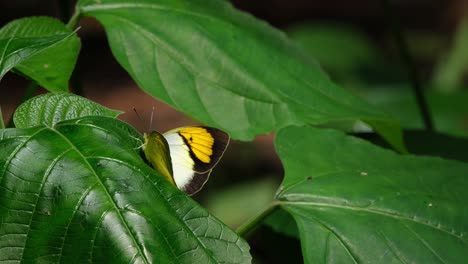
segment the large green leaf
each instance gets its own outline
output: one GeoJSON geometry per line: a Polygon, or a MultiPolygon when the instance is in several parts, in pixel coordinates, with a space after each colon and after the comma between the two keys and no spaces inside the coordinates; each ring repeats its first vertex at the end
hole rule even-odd
{"type": "Polygon", "coordinates": [[[299,229],[305,262],[310,263],[462,263],[468,256],[468,206],[466,208],[468,179],[468,164],[437,158],[398,155],[391,151],[382,149],[362,140],[331,130],[323,130],[307,127],[287,127],[277,134],[276,147],[285,167],[286,174],[281,191],[278,196],[280,206],[291,214],[296,221],[299,229]]]}
{"type": "Polygon", "coordinates": [[[138,150],[140,135],[130,126],[113,118],[101,117],[86,117],[57,123],[54,127],[37,126],[33,128],[0,130],[0,207],[0,261],[32,263],[223,263],[245,263],[251,261],[248,244],[227,227],[145,164],[138,150]]]}
{"type": "Polygon", "coordinates": [[[234,138],[248,140],[259,134],[270,132],[291,124],[320,124],[336,120],[362,120],[370,124],[399,149],[403,149],[398,123],[348,92],[332,83],[317,64],[307,56],[279,31],[252,17],[233,8],[228,1],[210,0],[138,0],[134,1],[116,0],[81,0],[78,5],[83,15],[96,17],[104,26],[114,55],[121,64],[145,91],[209,125],[228,131],[234,138]]]}
{"type": "Polygon", "coordinates": [[[68,91],[68,81],[74,68],[80,48],[80,42],[75,33],[67,29],[64,24],[50,17],[31,17],[16,20],[11,22],[0,29],[0,80],[10,70],[15,69],[35,81],[43,87],[51,91],[68,91]]]}
{"type": "Polygon", "coordinates": [[[35,97],[23,103],[15,112],[13,117],[16,128],[25,128],[40,125],[53,126],[58,122],[65,120],[92,115],[97,116],[102,116],[115,117],[122,113],[121,111],[112,110],[91,101],[85,98],[69,93],[50,93],[35,97]]]}

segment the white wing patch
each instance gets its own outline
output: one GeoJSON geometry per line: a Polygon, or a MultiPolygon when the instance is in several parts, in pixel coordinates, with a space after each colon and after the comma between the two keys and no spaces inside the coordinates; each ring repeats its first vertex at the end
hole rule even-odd
{"type": "Polygon", "coordinates": [[[179,189],[184,190],[186,186],[190,183],[195,174],[193,169],[195,165],[194,161],[191,157],[189,147],[185,143],[182,137],[177,133],[171,132],[173,133],[165,133],[164,136],[168,143],[169,147],[172,164],[173,174],[174,181],[179,189]]]}

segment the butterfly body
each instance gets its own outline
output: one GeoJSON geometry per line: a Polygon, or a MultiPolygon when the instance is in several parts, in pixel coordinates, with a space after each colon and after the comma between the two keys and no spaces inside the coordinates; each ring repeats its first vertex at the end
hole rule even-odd
{"type": "Polygon", "coordinates": [[[144,135],[144,141],[143,148],[146,158],[153,167],[157,171],[180,189],[191,195],[197,192],[201,189],[208,179],[212,169],[218,162],[222,156],[229,142],[229,136],[224,132],[215,128],[199,126],[185,127],[175,129],[162,134],[155,131],[144,135]]]}

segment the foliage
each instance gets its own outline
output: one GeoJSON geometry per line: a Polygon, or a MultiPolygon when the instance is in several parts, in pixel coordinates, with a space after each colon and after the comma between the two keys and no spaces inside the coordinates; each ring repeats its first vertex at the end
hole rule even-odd
{"type": "Polygon", "coordinates": [[[35,98],[26,102],[19,107],[14,114],[14,123],[17,128],[24,128],[42,125],[53,127],[57,122],[64,120],[72,119],[84,116],[106,116],[115,118],[122,112],[109,109],[86,99],[72,94],[62,93],[49,93],[35,98]]]}
{"type": "MultiPolygon", "coordinates": [[[[389,107],[372,105],[332,82],[310,54],[321,50],[315,48],[303,49],[278,30],[255,18],[234,8],[227,1],[211,0],[104,0],[100,1],[80,0],[68,26],[48,17],[25,18],[13,21],[0,29],[0,79],[9,71],[19,72],[53,93],[33,98],[18,107],[14,115],[15,128],[0,129],[0,260],[24,262],[201,263],[248,263],[253,260],[247,240],[264,223],[276,232],[300,239],[304,261],[308,263],[337,263],[459,262],[467,257],[468,212],[465,206],[468,167],[464,153],[449,150],[438,152],[419,149],[418,153],[440,155],[458,160],[398,154],[324,126],[337,128],[350,122],[364,121],[396,151],[406,153],[399,122],[380,109],[386,109],[403,121],[404,128],[414,126],[417,116],[406,120],[397,112],[402,103],[389,107]],[[235,139],[249,140],[258,135],[276,131],[275,147],[285,168],[285,177],[269,206],[235,232],[147,165],[141,154],[142,137],[133,127],[115,118],[120,112],[106,108],[79,96],[65,93],[79,50],[79,38],[73,29],[82,16],[94,16],[104,27],[114,56],[144,91],[207,125],[223,129],[235,139]]],[[[335,58],[326,66],[336,70],[343,79],[356,74],[360,64],[380,64],[378,56],[362,39],[336,29],[330,32],[331,38],[353,39],[358,55],[345,57],[350,60],[339,64],[335,58]]],[[[303,38],[302,45],[315,44],[330,38],[303,38]]],[[[466,140],[448,137],[446,142],[466,146],[466,140]]],[[[444,136],[425,131],[429,137],[441,141],[444,136]]],[[[449,130],[458,136],[459,126],[451,126],[449,130]]],[[[318,28],[304,29],[297,36],[318,28]]],[[[241,193],[255,192],[253,187],[241,193]]]]}
{"type": "Polygon", "coordinates": [[[80,42],[75,33],[70,31],[61,23],[53,18],[45,17],[33,17],[29,18],[24,18],[13,21],[0,29],[0,80],[8,71],[13,69],[25,75],[51,91],[68,91],[68,82],[76,62],[80,46],[80,42]]]}
{"type": "Polygon", "coordinates": [[[346,136],[340,132],[298,127],[281,129],[276,138],[276,147],[285,167],[286,175],[277,198],[280,206],[294,217],[298,225],[305,260],[309,263],[323,262],[354,263],[429,263],[440,262],[455,263],[467,257],[466,247],[468,227],[463,216],[468,213],[464,201],[468,198],[464,188],[468,183],[468,164],[431,157],[402,156],[374,146],[364,141],[346,136]]]}

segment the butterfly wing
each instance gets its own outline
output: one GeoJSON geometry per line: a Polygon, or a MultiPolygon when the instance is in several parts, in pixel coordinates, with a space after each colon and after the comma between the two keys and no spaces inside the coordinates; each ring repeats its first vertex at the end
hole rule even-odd
{"type": "Polygon", "coordinates": [[[170,156],[170,150],[167,142],[163,136],[159,133],[155,131],[148,134],[146,132],[144,135],[144,143],[142,146],[146,160],[150,163],[153,168],[157,171],[170,182],[174,184],[173,176],[172,167],[170,156]]]}
{"type": "Polygon", "coordinates": [[[173,177],[174,181],[178,187],[180,189],[191,195],[199,191],[206,182],[212,169],[218,162],[222,156],[229,142],[229,136],[224,132],[214,128],[198,126],[196,127],[185,127],[174,129],[163,134],[168,144],[172,163],[173,177]]]}

